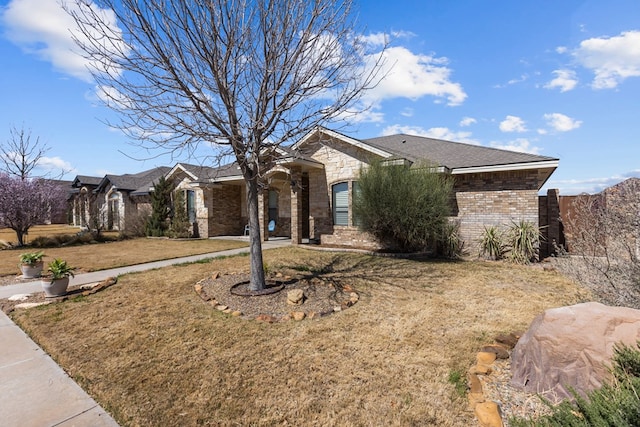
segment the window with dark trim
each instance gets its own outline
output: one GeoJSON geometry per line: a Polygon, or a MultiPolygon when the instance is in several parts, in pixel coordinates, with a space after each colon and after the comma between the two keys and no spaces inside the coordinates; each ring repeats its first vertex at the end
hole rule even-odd
{"type": "Polygon", "coordinates": [[[342,183],[339,183],[332,186],[332,199],[333,219],[334,225],[347,226],[349,218],[349,196],[348,185],[347,181],[342,183]]]}
{"type": "Polygon", "coordinates": [[[186,193],[186,199],[188,218],[190,223],[194,223],[196,220],[195,194],[193,190],[187,190],[186,193]]]}

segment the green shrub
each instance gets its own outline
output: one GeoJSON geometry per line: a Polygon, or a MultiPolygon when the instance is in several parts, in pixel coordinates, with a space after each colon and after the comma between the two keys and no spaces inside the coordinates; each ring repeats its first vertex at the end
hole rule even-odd
{"type": "Polygon", "coordinates": [[[438,255],[448,259],[459,259],[468,254],[465,248],[465,244],[460,235],[460,223],[456,221],[451,221],[445,223],[442,229],[441,237],[440,237],[438,245],[438,255]]]}
{"type": "Polygon", "coordinates": [[[354,214],[361,229],[370,233],[383,245],[407,252],[433,249],[440,238],[449,213],[453,181],[445,174],[434,172],[434,168],[429,165],[421,165],[410,168],[404,165],[393,165],[385,164],[381,161],[375,161],[367,168],[361,168],[359,180],[353,203],[354,214]]]}
{"type": "Polygon", "coordinates": [[[538,253],[538,245],[542,236],[537,226],[529,221],[521,220],[518,222],[513,221],[507,232],[507,238],[510,251],[510,260],[516,263],[525,264],[530,262],[536,258],[538,253]]]}
{"type": "Polygon", "coordinates": [[[504,233],[496,226],[485,226],[482,233],[479,243],[480,249],[480,256],[484,256],[494,260],[502,260],[507,252],[507,247],[504,241],[505,239],[504,233]]]}
{"type": "Polygon", "coordinates": [[[160,177],[159,181],[154,184],[154,188],[151,194],[151,200],[152,210],[145,227],[145,232],[147,236],[159,237],[163,236],[168,228],[168,222],[167,220],[171,211],[171,200],[172,184],[164,179],[164,177],[160,177]]]}
{"type": "Polygon", "coordinates": [[[550,406],[553,414],[534,419],[513,418],[509,420],[510,425],[514,427],[532,426],[537,427],[598,426],[633,427],[640,426],[640,341],[635,348],[620,345],[615,347],[612,370],[614,377],[612,381],[601,388],[588,393],[586,398],[574,393],[574,401],[564,401],[556,406],[550,406]]]}
{"type": "Polygon", "coordinates": [[[178,190],[174,192],[173,215],[171,219],[169,231],[166,233],[169,237],[176,238],[187,238],[191,236],[190,229],[190,224],[186,207],[186,202],[183,190],[178,190]]]}

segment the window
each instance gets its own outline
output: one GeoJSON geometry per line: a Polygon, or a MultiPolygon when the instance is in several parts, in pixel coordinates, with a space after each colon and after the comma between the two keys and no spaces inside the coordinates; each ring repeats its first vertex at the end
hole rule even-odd
{"type": "Polygon", "coordinates": [[[187,210],[188,218],[190,223],[194,223],[196,220],[195,196],[195,192],[192,190],[187,190],[186,194],[187,210]]]}
{"type": "Polygon", "coordinates": [[[274,190],[269,190],[268,199],[268,213],[269,221],[273,220],[273,221],[277,222],[278,218],[278,192],[274,190]]]}
{"type": "Polygon", "coordinates": [[[344,182],[332,186],[333,221],[335,225],[348,226],[349,208],[349,200],[348,183],[344,182]]]}

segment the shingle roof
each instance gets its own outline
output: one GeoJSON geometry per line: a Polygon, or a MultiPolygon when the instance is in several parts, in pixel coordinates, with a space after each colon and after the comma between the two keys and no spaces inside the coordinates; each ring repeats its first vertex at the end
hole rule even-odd
{"type": "Polygon", "coordinates": [[[153,183],[166,174],[171,168],[164,166],[156,167],[156,168],[140,172],[136,174],[113,175],[108,174],[103,177],[98,187],[98,191],[110,183],[118,188],[118,190],[131,191],[137,194],[145,194],[149,192],[149,188],[153,186],[153,183]]]}
{"type": "Polygon", "coordinates": [[[194,176],[199,181],[208,181],[231,176],[242,175],[236,162],[217,167],[212,167],[179,163],[182,168],[194,176]]]}
{"type": "Polygon", "coordinates": [[[77,175],[71,184],[71,186],[76,187],[81,187],[87,185],[91,186],[95,186],[99,185],[101,181],[104,178],[100,177],[80,175],[77,175]]]}
{"type": "Polygon", "coordinates": [[[441,140],[425,137],[402,134],[360,140],[366,144],[384,150],[399,157],[405,158],[413,162],[426,159],[450,169],[528,163],[549,161],[559,159],[554,158],[475,145],[441,140]]]}

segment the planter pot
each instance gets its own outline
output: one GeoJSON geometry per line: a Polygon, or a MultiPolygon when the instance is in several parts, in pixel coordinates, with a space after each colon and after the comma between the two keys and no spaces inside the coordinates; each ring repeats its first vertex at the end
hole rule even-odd
{"type": "Polygon", "coordinates": [[[46,297],[56,297],[65,295],[69,284],[69,277],[64,277],[66,278],[56,279],[52,281],[49,279],[42,279],[41,284],[44,291],[46,297]]]}
{"type": "Polygon", "coordinates": [[[23,278],[27,279],[40,277],[43,269],[43,261],[35,264],[22,264],[21,269],[23,278]]]}

